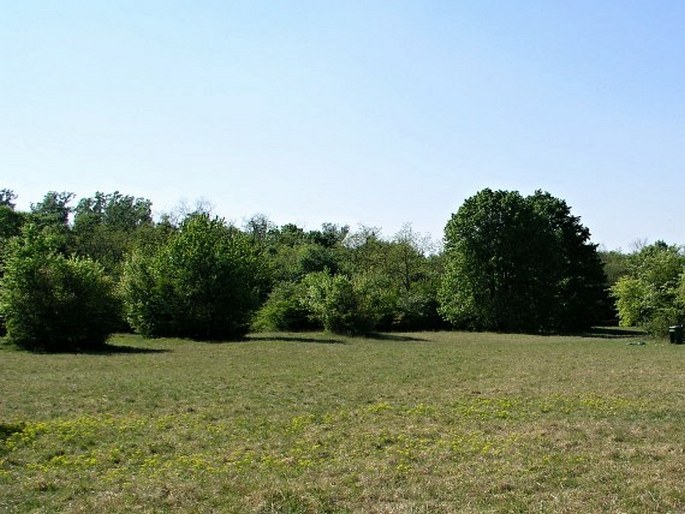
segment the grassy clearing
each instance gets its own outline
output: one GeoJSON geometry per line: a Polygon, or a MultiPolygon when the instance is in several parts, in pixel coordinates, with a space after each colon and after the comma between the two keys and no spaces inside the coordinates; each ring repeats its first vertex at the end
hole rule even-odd
{"type": "Polygon", "coordinates": [[[685,348],[651,340],[639,347],[628,337],[550,337],[454,333],[423,333],[387,336],[369,340],[314,334],[254,335],[249,342],[218,344],[121,336],[113,339],[112,353],[37,355],[0,348],[0,512],[238,512],[329,513],[530,512],[663,512],[685,510],[685,348]]]}

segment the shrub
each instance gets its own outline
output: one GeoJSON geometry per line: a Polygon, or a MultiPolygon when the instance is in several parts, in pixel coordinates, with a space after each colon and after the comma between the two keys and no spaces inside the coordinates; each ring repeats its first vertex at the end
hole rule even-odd
{"type": "Polygon", "coordinates": [[[54,351],[85,349],[104,344],[119,320],[120,304],[114,293],[114,283],[106,276],[100,264],[86,258],[68,258],[56,251],[49,236],[34,226],[30,226],[11,245],[5,264],[0,291],[0,310],[5,321],[8,339],[15,344],[28,349],[54,351]]]}
{"type": "Polygon", "coordinates": [[[331,275],[328,271],[308,274],[303,281],[308,290],[304,301],[311,313],[312,318],[318,321],[323,325],[324,329],[333,333],[349,335],[365,333],[373,329],[375,325],[375,315],[364,308],[364,300],[361,294],[355,289],[351,280],[344,275],[331,275]]]}
{"type": "Polygon", "coordinates": [[[640,326],[653,335],[660,336],[666,335],[670,324],[681,323],[685,320],[685,298],[684,294],[685,255],[682,248],[675,246],[670,246],[663,242],[657,242],[652,245],[647,246],[630,256],[628,272],[615,283],[611,290],[615,300],[621,326],[640,326]]]}
{"type": "Polygon", "coordinates": [[[320,328],[321,325],[312,320],[305,302],[307,287],[302,282],[280,282],[273,290],[264,304],[256,314],[252,327],[255,331],[297,331],[320,328]]]}
{"type": "Polygon", "coordinates": [[[141,334],[152,337],[171,336],[213,340],[240,338],[247,332],[252,315],[259,305],[264,281],[264,268],[247,235],[217,219],[211,219],[207,214],[192,214],[183,222],[178,232],[172,235],[166,243],[146,251],[135,252],[126,264],[122,281],[122,294],[124,298],[127,318],[132,327],[141,334]]]}
{"type": "Polygon", "coordinates": [[[436,297],[427,292],[421,291],[403,294],[399,298],[396,307],[392,328],[396,330],[407,331],[414,331],[433,330],[437,328],[447,328],[447,324],[442,319],[438,313],[438,302],[436,297]]]}

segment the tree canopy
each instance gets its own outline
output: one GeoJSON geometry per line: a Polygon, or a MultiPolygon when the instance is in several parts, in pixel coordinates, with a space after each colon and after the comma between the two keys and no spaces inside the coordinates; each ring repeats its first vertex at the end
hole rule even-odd
{"type": "Polygon", "coordinates": [[[174,336],[213,340],[240,338],[248,331],[251,317],[261,301],[265,282],[262,265],[246,234],[218,219],[205,214],[195,214],[185,219],[178,232],[171,235],[167,242],[156,248],[134,252],[125,268],[122,285],[128,320],[137,331],[147,336],[174,336]]]}
{"type": "Polygon", "coordinates": [[[680,247],[659,241],[651,245],[646,246],[629,257],[628,272],[619,278],[611,290],[616,302],[620,323],[624,326],[641,326],[654,335],[662,335],[667,332],[669,325],[685,322],[685,255],[680,247]]]}
{"type": "MultiPolygon", "coordinates": [[[[586,227],[564,201],[540,190],[526,197],[514,191],[483,190],[466,200],[445,226],[444,248],[437,251],[428,237],[416,233],[408,223],[394,236],[384,237],[376,226],[356,229],[325,222],[318,230],[307,230],[290,223],[279,227],[262,214],[251,217],[241,229],[210,215],[204,204],[177,217],[167,214],[154,221],[151,201],[119,193],[96,193],[73,204],[74,193],[50,191],[26,213],[15,210],[16,195],[9,189],[0,189],[0,277],[9,272],[3,286],[5,318],[16,326],[16,312],[29,319],[33,300],[11,309],[8,302],[41,297],[43,287],[64,288],[63,296],[78,300],[79,290],[102,293],[107,300],[100,304],[84,293],[84,304],[110,308],[106,329],[134,330],[148,336],[177,336],[211,340],[239,338],[249,330],[297,330],[320,329],[355,334],[381,330],[422,330],[452,327],[480,330],[547,332],[582,330],[601,320],[609,319],[604,265],[586,227]],[[28,228],[49,244],[50,252],[14,251],[28,228]],[[8,291],[18,279],[23,263],[37,266],[27,289],[8,291]],[[37,279],[45,275],[63,280],[46,285],[37,279]],[[95,286],[89,291],[81,279],[89,276],[95,286]],[[111,300],[115,290],[121,303],[111,300]]],[[[646,296],[661,299],[662,310],[629,302],[630,293],[649,291],[632,257],[604,253],[604,261],[621,265],[609,267],[622,321],[644,324],[647,314],[685,304],[685,283],[668,280],[668,295],[657,280],[656,292],[646,296]]],[[[45,303],[35,299],[36,312],[47,318],[45,303]]],[[[62,330],[59,319],[51,321],[56,331],[62,330]]]]}
{"type": "Polygon", "coordinates": [[[526,198],[514,191],[496,191],[485,189],[468,199],[451,218],[445,229],[445,267],[440,290],[440,313],[456,327],[480,330],[513,331],[564,331],[585,329],[592,325],[602,313],[605,300],[604,287],[605,277],[596,246],[590,242],[590,233],[571,212],[565,202],[541,191],[526,198]]]}
{"type": "Polygon", "coordinates": [[[0,310],[5,322],[9,339],[14,343],[25,348],[45,350],[68,350],[92,348],[103,344],[116,327],[119,317],[120,303],[114,292],[115,285],[98,263],[88,258],[68,257],[62,254],[53,233],[34,224],[29,224],[24,229],[21,236],[14,238],[7,253],[3,276],[0,282],[0,310]]]}

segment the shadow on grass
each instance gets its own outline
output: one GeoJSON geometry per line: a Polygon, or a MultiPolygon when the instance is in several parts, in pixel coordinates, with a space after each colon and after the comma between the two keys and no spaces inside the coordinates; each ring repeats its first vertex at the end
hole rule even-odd
{"type": "Polygon", "coordinates": [[[345,342],[339,339],[329,338],[317,338],[298,336],[277,335],[271,336],[262,336],[250,335],[244,339],[245,342],[256,341],[273,341],[296,342],[308,343],[331,344],[345,344],[345,342]]]}
{"type": "Polygon", "coordinates": [[[586,332],[579,334],[584,337],[610,339],[622,339],[640,337],[646,337],[647,335],[644,331],[632,328],[608,327],[594,327],[586,332]]]}
{"type": "Polygon", "coordinates": [[[78,350],[74,352],[68,352],[71,353],[101,355],[132,354],[155,354],[168,353],[172,350],[165,349],[147,348],[143,348],[130,346],[105,344],[105,345],[90,349],[78,350]]]}
{"type": "Polygon", "coordinates": [[[51,349],[37,348],[24,348],[13,346],[12,348],[17,351],[25,351],[30,353],[46,355],[102,355],[106,356],[110,355],[129,354],[153,354],[170,353],[169,349],[162,349],[144,348],[127,346],[105,344],[90,348],[51,349]]]}
{"type": "MultiPolygon", "coordinates": [[[[346,344],[344,340],[332,338],[318,338],[302,336],[294,336],[278,334],[276,335],[248,335],[244,341],[276,341],[297,342],[310,343],[333,344],[346,344]]],[[[426,341],[425,339],[406,335],[374,332],[357,336],[356,337],[373,340],[386,341],[411,342],[417,342],[426,341]]]]}
{"type": "Polygon", "coordinates": [[[365,338],[375,340],[387,341],[410,342],[419,342],[426,341],[426,339],[410,336],[397,334],[387,333],[369,333],[364,336],[365,338]]]}

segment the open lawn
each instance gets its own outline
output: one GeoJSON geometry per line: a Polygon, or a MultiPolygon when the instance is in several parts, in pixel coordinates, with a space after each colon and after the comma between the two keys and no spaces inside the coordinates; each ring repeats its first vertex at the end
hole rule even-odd
{"type": "Polygon", "coordinates": [[[685,348],[631,334],[620,337],[607,333],[592,337],[552,337],[448,332],[386,335],[373,339],[344,338],[325,334],[257,334],[245,342],[220,344],[126,336],[114,337],[110,353],[33,355],[0,346],[0,512],[281,512],[285,513],[588,512],[685,512],[685,348]]]}

